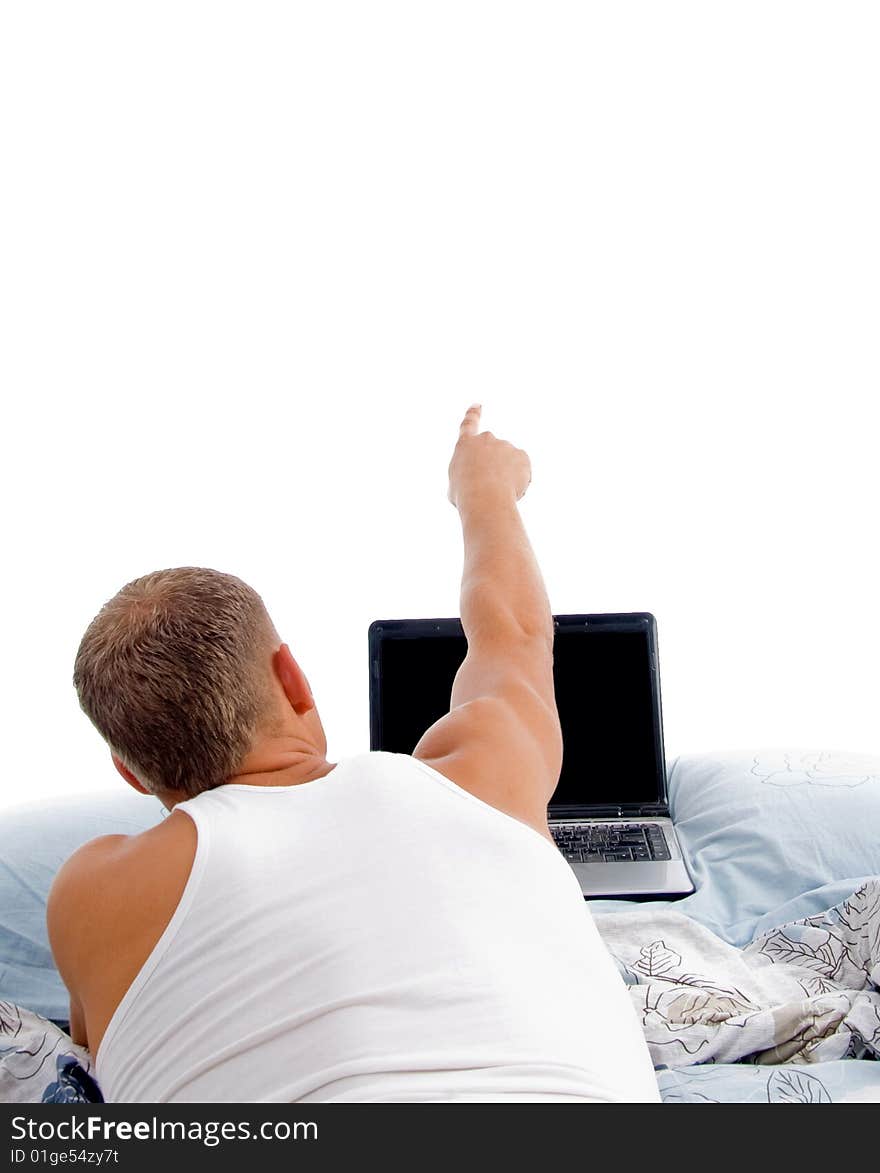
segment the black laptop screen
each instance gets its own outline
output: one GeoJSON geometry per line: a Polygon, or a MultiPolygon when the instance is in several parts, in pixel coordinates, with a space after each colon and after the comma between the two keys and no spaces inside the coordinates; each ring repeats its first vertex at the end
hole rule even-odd
{"type": "MultiPolygon", "coordinates": [[[[660,794],[659,762],[661,754],[655,732],[649,637],[645,630],[561,630],[556,633],[554,645],[554,680],[563,738],[563,762],[560,780],[550,806],[585,803],[602,805],[657,802],[660,794]]],[[[441,636],[414,638],[398,637],[381,639],[378,650],[381,706],[378,727],[372,748],[410,754],[426,730],[449,710],[453,680],[467,650],[464,636],[441,636]]]]}

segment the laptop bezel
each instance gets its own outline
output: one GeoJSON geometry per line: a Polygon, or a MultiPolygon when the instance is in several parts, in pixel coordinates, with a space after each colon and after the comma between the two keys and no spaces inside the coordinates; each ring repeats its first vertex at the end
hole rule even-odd
{"type": "MultiPolygon", "coordinates": [[[[582,818],[628,817],[635,818],[668,816],[668,783],[664,744],[657,630],[656,618],[651,612],[627,612],[623,613],[597,613],[563,614],[553,616],[555,632],[589,628],[610,631],[641,631],[647,635],[652,693],[652,713],[656,768],[657,802],[611,806],[585,803],[549,804],[547,817],[555,821],[582,818]]],[[[379,750],[383,702],[379,670],[379,649],[383,640],[397,638],[432,638],[464,635],[460,618],[377,620],[370,624],[368,632],[369,668],[370,750],[379,750]]]]}

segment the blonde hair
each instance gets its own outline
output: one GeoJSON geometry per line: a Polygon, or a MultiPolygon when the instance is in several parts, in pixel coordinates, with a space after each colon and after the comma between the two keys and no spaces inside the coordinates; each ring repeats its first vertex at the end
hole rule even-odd
{"type": "Polygon", "coordinates": [[[115,754],[149,791],[180,791],[191,797],[220,785],[237,770],[259,732],[274,724],[275,714],[270,654],[281,644],[261,597],[238,577],[207,568],[181,567],[155,571],[127,584],[103,606],[85,632],[76,655],[73,679],[81,707],[115,754]]]}

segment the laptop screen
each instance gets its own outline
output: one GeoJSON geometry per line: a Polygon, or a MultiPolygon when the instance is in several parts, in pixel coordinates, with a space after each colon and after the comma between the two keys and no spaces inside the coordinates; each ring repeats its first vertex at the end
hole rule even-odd
{"type": "MultiPolygon", "coordinates": [[[[662,735],[660,728],[658,687],[656,713],[649,632],[645,626],[605,628],[592,627],[557,628],[554,643],[554,682],[563,738],[563,761],[560,780],[549,806],[635,804],[658,802],[663,796],[662,735]]],[[[463,635],[432,634],[412,637],[402,633],[379,639],[370,687],[379,688],[380,700],[370,748],[409,754],[431,724],[448,712],[454,676],[465,655],[467,645],[463,635]]]]}

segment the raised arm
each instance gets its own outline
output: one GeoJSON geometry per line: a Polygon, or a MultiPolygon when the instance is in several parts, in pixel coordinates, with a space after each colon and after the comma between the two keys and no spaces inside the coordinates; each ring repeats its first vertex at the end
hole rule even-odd
{"type": "Polygon", "coordinates": [[[464,542],[464,563],[460,608],[469,649],[453,684],[450,712],[429,729],[414,750],[414,755],[481,799],[534,827],[550,839],[545,810],[558,781],[562,758],[562,743],[553,685],[553,623],[545,586],[517,506],[531,479],[527,453],[478,429],[481,409],[475,405],[466,412],[449,470],[449,497],[460,513],[464,542]]]}

